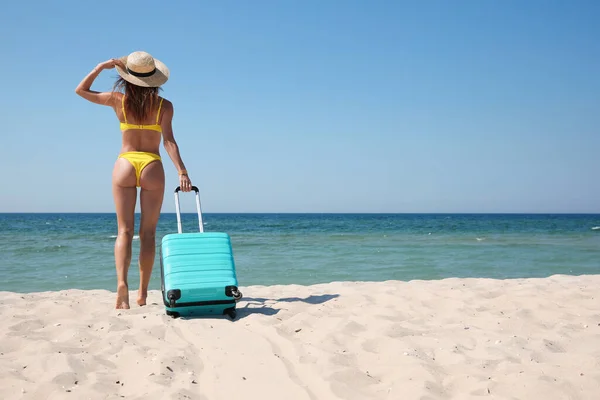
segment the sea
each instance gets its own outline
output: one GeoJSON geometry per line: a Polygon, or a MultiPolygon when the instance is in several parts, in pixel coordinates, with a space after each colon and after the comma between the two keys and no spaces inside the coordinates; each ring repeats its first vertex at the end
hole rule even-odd
{"type": "MultiPolygon", "coordinates": [[[[556,274],[579,275],[600,273],[600,214],[276,214],[208,214],[203,214],[204,231],[227,232],[231,238],[238,280],[241,287],[252,285],[316,284],[337,281],[433,280],[456,277],[507,279],[550,276],[556,274]]],[[[116,290],[116,279],[113,253],[117,230],[116,214],[82,214],[0,213],[0,290],[25,293],[71,289],[99,289],[116,290]]],[[[150,288],[159,291],[161,283],[159,257],[161,239],[164,235],[177,232],[176,214],[161,214],[156,235],[157,250],[150,288]]],[[[137,289],[139,277],[137,262],[140,237],[136,235],[133,242],[133,255],[129,273],[129,285],[132,290],[137,289]]],[[[197,214],[182,214],[183,232],[199,231],[197,214]]],[[[136,217],[136,230],[139,226],[139,213],[136,217]]]]}

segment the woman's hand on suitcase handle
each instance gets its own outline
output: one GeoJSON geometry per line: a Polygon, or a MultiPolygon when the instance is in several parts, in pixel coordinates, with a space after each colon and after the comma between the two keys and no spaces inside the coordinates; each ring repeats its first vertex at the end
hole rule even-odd
{"type": "Polygon", "coordinates": [[[181,174],[179,175],[181,191],[186,192],[187,192],[191,191],[192,185],[191,181],[186,172],[185,174],[181,174]]]}

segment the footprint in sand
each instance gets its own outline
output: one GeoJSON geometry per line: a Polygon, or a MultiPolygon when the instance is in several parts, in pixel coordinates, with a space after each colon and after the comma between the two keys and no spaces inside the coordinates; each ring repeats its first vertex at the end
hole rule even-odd
{"type": "Polygon", "coordinates": [[[551,341],[544,339],[543,341],[544,345],[550,352],[555,353],[564,353],[565,351],[564,347],[561,346],[561,345],[551,341]]]}

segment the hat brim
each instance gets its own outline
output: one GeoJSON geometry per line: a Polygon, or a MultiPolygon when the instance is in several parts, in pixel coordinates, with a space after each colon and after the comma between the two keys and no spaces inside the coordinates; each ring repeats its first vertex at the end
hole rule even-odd
{"type": "MultiPolygon", "coordinates": [[[[158,87],[164,84],[169,78],[170,72],[166,65],[159,60],[155,59],[154,60],[156,70],[154,74],[150,76],[146,77],[140,77],[130,74],[127,70],[123,70],[123,69],[116,65],[115,64],[115,68],[120,76],[126,81],[138,86],[147,87],[158,87]]],[[[119,58],[127,66],[127,56],[119,58]]]]}

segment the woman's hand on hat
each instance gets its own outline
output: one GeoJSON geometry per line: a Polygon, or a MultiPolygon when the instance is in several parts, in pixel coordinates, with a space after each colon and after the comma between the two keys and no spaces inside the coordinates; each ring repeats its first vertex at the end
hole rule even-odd
{"type": "Polygon", "coordinates": [[[114,65],[119,67],[124,70],[126,69],[126,66],[124,62],[119,59],[113,59],[114,63],[114,65]]]}
{"type": "Polygon", "coordinates": [[[97,68],[104,69],[111,69],[115,67],[115,66],[119,66],[120,68],[125,69],[126,67],[124,63],[121,60],[117,59],[111,59],[106,61],[99,64],[97,68]]]}

